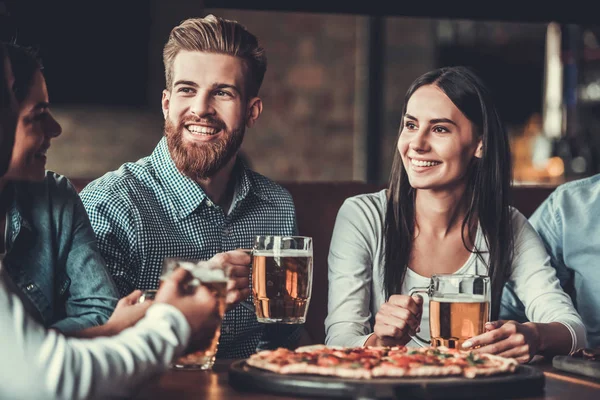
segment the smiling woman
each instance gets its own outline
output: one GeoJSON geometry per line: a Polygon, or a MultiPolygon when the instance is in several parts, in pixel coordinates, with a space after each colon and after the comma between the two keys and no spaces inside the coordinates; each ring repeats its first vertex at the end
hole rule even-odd
{"type": "Polygon", "coordinates": [[[10,282],[15,292],[19,295],[30,314],[45,326],[69,333],[77,332],[105,323],[111,315],[117,302],[117,292],[109,276],[97,247],[95,236],[77,192],[65,177],[45,170],[46,156],[51,140],[61,134],[61,127],[52,116],[49,109],[49,98],[40,60],[29,49],[9,44],[7,50],[14,74],[14,91],[18,107],[18,117],[13,152],[8,171],[0,180],[0,197],[2,228],[0,232],[0,241],[4,268],[11,278],[10,282]]]}
{"type": "Polygon", "coordinates": [[[396,151],[388,189],[347,199],[338,212],[329,253],[329,313],[325,322],[328,345],[358,346],[365,345],[418,345],[411,339],[418,331],[421,337],[429,337],[429,301],[407,295],[413,287],[428,287],[433,274],[468,274],[489,276],[491,283],[491,318],[497,320],[503,286],[506,281],[512,282],[521,301],[525,304],[530,322],[521,324],[511,321],[494,321],[485,325],[486,332],[465,342],[462,347],[482,346],[474,351],[498,354],[525,362],[538,353],[552,354],[567,353],[586,342],[583,324],[568,295],[563,292],[541,241],[523,214],[508,205],[511,170],[509,141],[491,94],[478,76],[470,69],[463,67],[449,67],[428,72],[415,80],[406,93],[396,151]]]}
{"type": "Polygon", "coordinates": [[[416,189],[446,190],[456,185],[464,187],[466,183],[465,174],[474,157],[481,158],[482,154],[482,138],[478,132],[474,132],[472,124],[443,91],[436,86],[423,86],[417,90],[409,100],[404,118],[404,124],[401,128],[401,134],[398,140],[398,150],[412,187],[416,189]]]}
{"type": "MultiPolygon", "coordinates": [[[[61,134],[61,127],[50,113],[47,87],[41,70],[37,69],[33,73],[27,96],[20,101],[19,115],[14,148],[9,170],[4,179],[17,180],[39,181],[44,180],[46,159],[46,153],[50,146],[50,141],[61,134]]],[[[19,71],[14,75],[19,76],[19,71]]]]}

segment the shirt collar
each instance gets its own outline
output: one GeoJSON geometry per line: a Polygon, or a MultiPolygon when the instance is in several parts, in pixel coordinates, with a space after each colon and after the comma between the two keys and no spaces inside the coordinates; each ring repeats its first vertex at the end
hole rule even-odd
{"type": "Polygon", "coordinates": [[[24,201],[28,201],[28,196],[27,192],[22,190],[17,183],[10,183],[5,189],[10,197],[10,202],[7,209],[6,220],[7,225],[5,242],[9,250],[11,248],[17,236],[21,231],[23,229],[32,233],[34,232],[33,223],[30,219],[28,213],[23,213],[21,202],[24,201]]]}
{"type": "MultiPolygon", "coordinates": [[[[156,147],[151,156],[151,161],[157,173],[157,177],[169,194],[168,199],[172,204],[180,220],[185,218],[195,211],[199,206],[206,202],[208,198],[206,194],[199,184],[179,171],[172,160],[167,144],[166,137],[163,137],[156,147]]],[[[236,181],[235,195],[232,204],[231,210],[235,209],[238,203],[248,196],[249,193],[253,193],[262,199],[271,202],[271,198],[263,185],[256,184],[252,172],[244,161],[238,157],[234,170],[234,174],[236,181]]]]}
{"type": "Polygon", "coordinates": [[[255,173],[248,167],[247,163],[243,158],[238,156],[235,169],[237,178],[236,189],[237,195],[234,201],[238,200],[239,201],[245,198],[250,193],[268,202],[273,202],[274,200],[271,196],[271,189],[265,185],[260,181],[255,179],[255,173]]]}

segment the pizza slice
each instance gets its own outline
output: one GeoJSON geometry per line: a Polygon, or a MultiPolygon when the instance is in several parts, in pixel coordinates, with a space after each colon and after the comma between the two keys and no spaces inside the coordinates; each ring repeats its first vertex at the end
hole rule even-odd
{"type": "Polygon", "coordinates": [[[464,357],[466,364],[463,368],[463,375],[467,378],[474,378],[478,376],[488,376],[505,373],[512,373],[516,370],[518,363],[515,359],[502,357],[495,355],[485,353],[483,354],[478,354],[470,352],[464,357]]]}
{"type": "Polygon", "coordinates": [[[460,375],[463,369],[458,365],[449,362],[447,361],[455,356],[438,349],[426,347],[414,349],[400,348],[390,350],[387,355],[383,358],[379,366],[373,369],[372,375],[376,377],[408,377],[447,376],[460,375]]]}
{"type": "Polygon", "coordinates": [[[282,369],[288,365],[293,364],[298,362],[298,357],[296,353],[284,348],[279,348],[275,350],[265,350],[251,355],[246,361],[247,364],[253,367],[271,371],[277,373],[283,373],[282,369]]]}
{"type": "Polygon", "coordinates": [[[371,355],[363,354],[362,348],[336,348],[318,345],[298,349],[294,352],[283,348],[272,351],[262,351],[253,355],[247,360],[247,364],[254,367],[267,370],[281,374],[310,374],[326,376],[334,376],[357,379],[370,379],[370,364],[379,359],[371,355]]]}

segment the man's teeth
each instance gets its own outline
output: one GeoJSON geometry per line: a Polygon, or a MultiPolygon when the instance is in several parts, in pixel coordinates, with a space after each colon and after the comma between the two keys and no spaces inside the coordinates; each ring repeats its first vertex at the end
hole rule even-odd
{"type": "Polygon", "coordinates": [[[217,133],[219,129],[215,128],[202,126],[197,126],[189,125],[191,126],[187,126],[188,131],[195,134],[212,135],[217,133]]]}
{"type": "Polygon", "coordinates": [[[441,164],[441,162],[433,161],[423,161],[419,160],[411,159],[411,163],[416,166],[423,167],[435,166],[436,165],[441,164]]]}

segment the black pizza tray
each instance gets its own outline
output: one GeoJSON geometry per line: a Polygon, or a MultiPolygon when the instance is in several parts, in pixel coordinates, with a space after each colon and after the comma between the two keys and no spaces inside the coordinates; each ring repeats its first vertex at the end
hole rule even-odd
{"type": "Polygon", "coordinates": [[[293,396],[303,396],[333,398],[376,399],[407,399],[412,398],[435,399],[512,398],[536,396],[543,393],[545,381],[543,372],[534,367],[519,365],[514,373],[472,379],[461,377],[427,378],[415,377],[397,378],[352,379],[314,375],[284,375],[248,366],[244,359],[231,364],[229,371],[229,384],[236,389],[242,391],[265,392],[293,396]]]}

